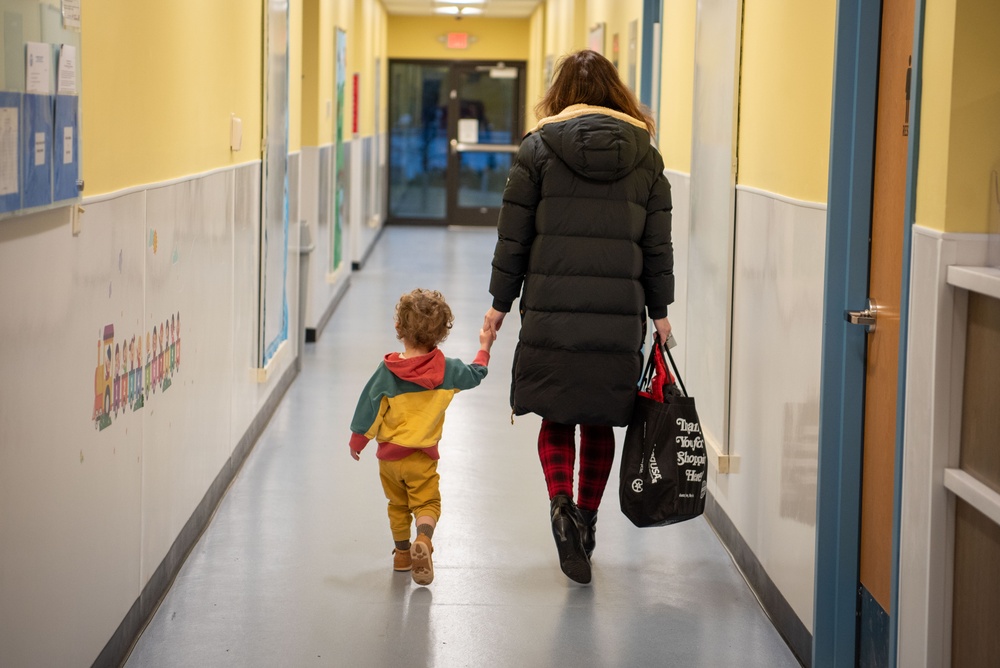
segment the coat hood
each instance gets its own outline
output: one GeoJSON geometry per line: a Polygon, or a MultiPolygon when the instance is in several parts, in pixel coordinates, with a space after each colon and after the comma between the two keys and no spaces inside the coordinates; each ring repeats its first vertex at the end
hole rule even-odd
{"type": "Polygon", "coordinates": [[[432,389],[439,386],[443,382],[445,370],[445,357],[440,349],[436,348],[429,353],[413,358],[402,358],[399,353],[390,353],[384,356],[385,366],[389,371],[402,380],[413,382],[427,389],[432,389]]]}
{"type": "Polygon", "coordinates": [[[574,172],[587,179],[603,181],[612,181],[620,179],[634,170],[650,150],[650,136],[644,123],[621,112],[602,107],[579,104],[568,107],[558,115],[542,119],[533,131],[537,131],[543,142],[574,172]]]}

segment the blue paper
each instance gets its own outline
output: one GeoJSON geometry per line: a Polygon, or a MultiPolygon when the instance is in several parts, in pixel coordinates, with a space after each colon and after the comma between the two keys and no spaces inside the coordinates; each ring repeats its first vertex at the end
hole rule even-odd
{"type": "Polygon", "coordinates": [[[3,118],[11,122],[10,127],[0,127],[0,136],[5,139],[4,145],[0,147],[6,155],[0,154],[0,170],[14,172],[5,174],[0,180],[0,186],[9,181],[13,187],[13,192],[3,193],[0,187],[0,213],[4,213],[17,210],[21,207],[21,152],[22,148],[21,135],[22,97],[21,93],[11,92],[0,92],[0,109],[15,109],[16,116],[11,117],[11,112],[5,111],[3,118]],[[8,154],[13,151],[13,155],[8,154]]]}
{"type": "Polygon", "coordinates": [[[54,202],[77,198],[79,194],[77,183],[79,172],[79,147],[78,100],[77,96],[58,95],[55,99],[55,116],[53,164],[54,178],[54,202]]]}
{"type": "Polygon", "coordinates": [[[28,208],[47,205],[52,202],[52,157],[53,123],[53,96],[47,95],[25,94],[23,108],[23,139],[22,143],[24,179],[22,206],[28,208]]]}

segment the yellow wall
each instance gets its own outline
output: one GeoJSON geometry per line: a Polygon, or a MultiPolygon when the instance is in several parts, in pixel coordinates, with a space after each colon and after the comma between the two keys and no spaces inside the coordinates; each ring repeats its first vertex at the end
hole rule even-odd
{"type": "Polygon", "coordinates": [[[744,5],[744,14],[738,138],[738,183],[806,201],[825,202],[827,198],[836,1],[832,0],[805,2],[798,0],[772,0],[768,2],[749,2],[744,5]]]}
{"type": "Polygon", "coordinates": [[[82,97],[81,156],[87,197],[138,185],[159,182],[261,158],[261,79],[262,3],[243,0],[174,0],[152,3],[129,0],[105,0],[82,3],[81,67],[82,97]],[[233,112],[243,121],[243,143],[241,152],[230,151],[230,116],[233,112]]]}
{"type": "Polygon", "coordinates": [[[530,18],[529,39],[529,55],[527,67],[525,129],[529,129],[535,126],[538,120],[534,113],[534,106],[544,93],[546,89],[545,72],[545,34],[546,20],[544,4],[540,4],[533,12],[530,18]]]}
{"type": "Polygon", "coordinates": [[[529,37],[530,19],[491,19],[468,17],[458,20],[452,17],[425,17],[389,15],[387,21],[387,50],[389,58],[398,59],[493,60],[527,61],[530,53],[529,37]],[[470,46],[465,50],[449,49],[439,40],[451,32],[464,32],[470,35],[470,46]],[[473,43],[471,37],[477,38],[473,43]]]}
{"type": "Polygon", "coordinates": [[[303,53],[302,78],[302,145],[312,147],[330,145],[333,141],[334,107],[335,98],[334,87],[335,70],[334,59],[334,38],[337,15],[333,0],[303,0],[303,28],[301,40],[303,53]]]}
{"type": "Polygon", "coordinates": [[[951,103],[955,29],[955,0],[939,0],[927,3],[925,8],[923,49],[921,69],[922,91],[920,106],[920,146],[916,211],[915,220],[918,224],[940,230],[945,230],[948,171],[949,129],[951,123],[951,103]]]}
{"type": "Polygon", "coordinates": [[[289,0],[289,110],[288,149],[289,153],[294,153],[299,151],[301,147],[302,85],[302,41],[299,37],[302,33],[302,8],[303,0],[289,0]]]}
{"type": "MultiPolygon", "coordinates": [[[[954,57],[950,121],[950,137],[948,161],[945,230],[949,232],[988,233],[991,206],[996,216],[1000,211],[989,186],[993,171],[1000,170],[1000,41],[996,35],[1000,20],[1000,4],[993,0],[958,0],[955,21],[954,57]]],[[[928,99],[926,89],[922,99],[928,99]]]]}
{"type": "Polygon", "coordinates": [[[667,169],[690,174],[691,154],[696,4],[697,0],[664,0],[663,13],[660,102],[660,116],[658,120],[657,141],[667,169]]]}
{"type": "Polygon", "coordinates": [[[544,0],[543,5],[546,13],[545,22],[545,31],[544,52],[546,56],[553,55],[556,62],[563,56],[569,53],[587,47],[587,0],[544,0]]]}
{"type": "Polygon", "coordinates": [[[605,23],[605,46],[603,55],[614,62],[613,45],[615,34],[618,38],[618,66],[620,76],[623,82],[628,83],[629,43],[629,23],[637,20],[635,57],[636,63],[636,95],[641,79],[643,0],[587,0],[584,45],[587,46],[587,37],[591,29],[599,23],[605,23]]]}
{"type": "MultiPolygon", "coordinates": [[[[384,62],[384,54],[379,51],[381,44],[380,33],[383,25],[382,16],[385,12],[378,0],[356,0],[354,37],[352,50],[353,58],[349,61],[348,74],[349,81],[354,73],[360,73],[360,86],[358,116],[358,137],[373,136],[375,125],[374,113],[375,59],[381,56],[384,62]]],[[[351,106],[349,100],[345,117],[350,123],[351,113],[351,106]]],[[[383,108],[385,98],[382,98],[383,108]]]]}

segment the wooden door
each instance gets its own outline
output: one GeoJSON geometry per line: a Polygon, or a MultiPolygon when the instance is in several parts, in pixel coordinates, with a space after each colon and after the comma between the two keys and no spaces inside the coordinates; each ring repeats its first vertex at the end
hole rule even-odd
{"type": "MultiPolygon", "coordinates": [[[[899,363],[900,310],[904,232],[909,106],[909,70],[914,28],[914,0],[884,0],[882,15],[870,261],[869,295],[877,307],[876,327],[868,336],[867,351],[862,487],[860,556],[860,583],[886,615],[891,615],[892,552],[897,392],[899,363]]],[[[862,601],[862,615],[866,615],[862,601]]]]}

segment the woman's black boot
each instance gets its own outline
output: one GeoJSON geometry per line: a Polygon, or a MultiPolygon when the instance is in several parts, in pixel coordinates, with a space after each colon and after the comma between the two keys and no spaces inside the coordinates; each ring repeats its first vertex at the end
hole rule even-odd
{"type": "Polygon", "coordinates": [[[552,531],[556,542],[561,568],[565,575],[576,582],[587,585],[591,580],[591,569],[589,559],[583,545],[581,534],[581,527],[582,521],[579,510],[570,497],[564,494],[559,494],[551,499],[551,511],[552,531]]]}
{"type": "Polygon", "coordinates": [[[580,526],[582,543],[588,559],[591,557],[596,546],[596,532],[597,510],[589,511],[582,508],[578,510],[581,517],[581,522],[580,526]]]}

